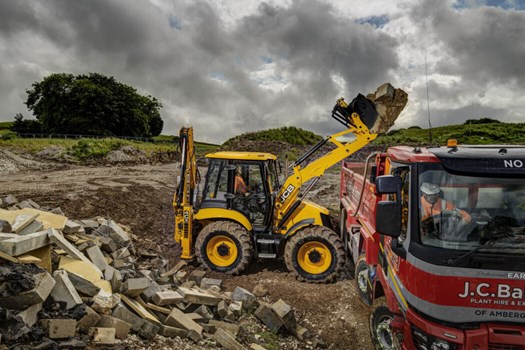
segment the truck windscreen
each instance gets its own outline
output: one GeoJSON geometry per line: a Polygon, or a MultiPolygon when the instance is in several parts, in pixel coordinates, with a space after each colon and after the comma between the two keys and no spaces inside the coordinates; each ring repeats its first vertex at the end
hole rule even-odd
{"type": "Polygon", "coordinates": [[[491,250],[496,250],[501,247],[499,254],[525,254],[525,179],[509,179],[494,177],[476,177],[456,175],[448,173],[438,164],[429,164],[422,166],[418,176],[418,196],[420,239],[424,245],[438,247],[446,249],[467,251],[484,247],[491,250]]]}

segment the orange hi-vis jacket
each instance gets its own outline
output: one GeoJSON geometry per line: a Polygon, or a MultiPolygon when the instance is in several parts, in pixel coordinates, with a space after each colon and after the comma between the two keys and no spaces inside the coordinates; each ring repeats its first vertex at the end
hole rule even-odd
{"type": "MultiPolygon", "coordinates": [[[[447,201],[439,197],[434,204],[430,203],[423,196],[421,197],[422,217],[422,221],[434,215],[438,215],[444,210],[454,210],[456,209],[453,203],[447,201]]],[[[471,218],[467,212],[463,210],[457,210],[462,217],[465,222],[470,222],[471,218]]]]}
{"type": "Polygon", "coordinates": [[[242,176],[236,175],[235,178],[235,183],[234,187],[235,189],[235,193],[242,193],[242,194],[246,193],[246,186],[242,176]]]}

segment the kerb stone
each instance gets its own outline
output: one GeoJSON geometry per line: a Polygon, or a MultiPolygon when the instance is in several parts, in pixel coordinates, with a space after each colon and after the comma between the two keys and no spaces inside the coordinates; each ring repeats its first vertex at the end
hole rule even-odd
{"type": "Polygon", "coordinates": [[[155,293],[151,299],[156,305],[161,306],[168,305],[172,305],[176,304],[182,300],[183,298],[178,292],[174,291],[163,291],[155,293]]]}
{"type": "Polygon", "coordinates": [[[222,346],[228,350],[245,350],[245,348],[238,342],[236,340],[232,334],[227,331],[224,330],[219,328],[220,329],[217,329],[213,336],[213,340],[214,339],[222,346]]]}
{"type": "Polygon", "coordinates": [[[66,271],[62,270],[56,270],[53,275],[56,283],[52,291],[51,290],[51,295],[55,301],[66,302],[66,309],[70,309],[77,305],[79,305],[83,303],[78,293],[73,285],[70,280],[66,271]]]}
{"type": "Polygon", "coordinates": [[[115,328],[115,337],[119,339],[125,339],[128,335],[131,328],[131,324],[120,319],[106,315],[102,315],[100,321],[94,326],[105,328],[115,328]]]}
{"type": "Polygon", "coordinates": [[[96,266],[102,271],[106,271],[105,270],[107,266],[107,263],[100,249],[97,245],[95,245],[91,247],[86,249],[86,252],[89,258],[93,263],[96,266]]]}
{"type": "Polygon", "coordinates": [[[195,330],[200,336],[202,333],[202,327],[177,308],[174,308],[168,316],[165,321],[166,325],[184,329],[188,331],[195,330]]]}

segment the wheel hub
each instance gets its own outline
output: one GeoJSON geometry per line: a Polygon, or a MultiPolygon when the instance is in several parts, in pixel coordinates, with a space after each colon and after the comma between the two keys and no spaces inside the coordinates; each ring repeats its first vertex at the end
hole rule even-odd
{"type": "Polygon", "coordinates": [[[230,252],[230,248],[225,244],[224,243],[217,247],[217,253],[222,257],[228,256],[230,252]]]}
{"type": "Polygon", "coordinates": [[[312,263],[316,263],[320,262],[322,257],[320,252],[319,252],[315,249],[308,254],[309,259],[312,263]]]}
{"type": "Polygon", "coordinates": [[[382,349],[393,349],[393,336],[390,325],[391,319],[387,318],[385,318],[377,325],[376,330],[377,338],[382,349]]]}

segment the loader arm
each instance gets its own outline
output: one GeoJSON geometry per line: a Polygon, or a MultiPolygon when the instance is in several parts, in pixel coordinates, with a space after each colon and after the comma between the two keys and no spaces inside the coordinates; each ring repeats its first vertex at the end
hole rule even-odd
{"type": "MultiPolygon", "coordinates": [[[[286,223],[300,203],[298,197],[303,184],[312,179],[322,177],[326,170],[351,155],[371,142],[377,137],[377,133],[372,133],[369,128],[373,126],[378,116],[374,103],[366,98],[362,95],[358,95],[351,104],[347,104],[342,98],[338,100],[332,112],[332,117],[347,127],[344,131],[326,137],[308,151],[293,164],[293,172],[285,181],[278,194],[276,201],[274,217],[275,219],[274,226],[280,230],[286,223]],[[329,141],[337,147],[328,153],[306,165],[302,166],[312,155],[329,141]],[[336,139],[347,134],[351,134],[355,135],[355,139],[349,142],[341,142],[336,139]]],[[[309,187],[305,192],[311,188],[309,187]]]]}
{"type": "Polygon", "coordinates": [[[195,147],[193,137],[193,127],[182,127],[179,133],[179,142],[181,154],[180,179],[178,186],[173,199],[173,204],[175,215],[175,231],[174,238],[181,246],[182,250],[181,259],[193,259],[192,242],[192,226],[194,211],[194,193],[197,183],[197,169],[195,147]]]}

